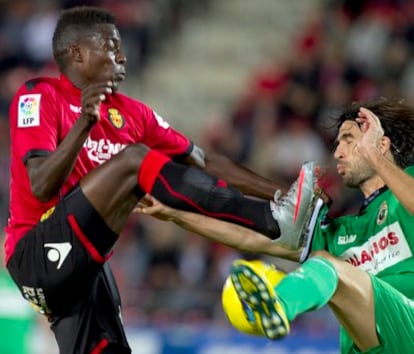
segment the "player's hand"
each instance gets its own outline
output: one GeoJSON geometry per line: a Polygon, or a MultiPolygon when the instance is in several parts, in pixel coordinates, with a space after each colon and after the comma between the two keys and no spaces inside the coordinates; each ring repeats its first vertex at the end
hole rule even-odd
{"type": "Polygon", "coordinates": [[[363,157],[367,157],[370,152],[374,151],[379,149],[381,141],[384,135],[384,131],[381,125],[379,118],[371,111],[363,107],[361,107],[355,122],[359,123],[361,130],[363,134],[362,139],[358,143],[356,147],[363,157]]]}
{"type": "Polygon", "coordinates": [[[101,102],[105,100],[107,94],[112,94],[112,82],[108,81],[108,82],[96,84],[92,84],[88,86],[82,90],[82,108],[81,119],[84,119],[93,126],[100,118],[100,106],[101,102]]]}
{"type": "Polygon", "coordinates": [[[137,206],[135,207],[134,212],[143,214],[150,215],[159,219],[167,221],[173,218],[176,212],[176,210],[165,205],[152,196],[147,193],[139,202],[137,206]]]}

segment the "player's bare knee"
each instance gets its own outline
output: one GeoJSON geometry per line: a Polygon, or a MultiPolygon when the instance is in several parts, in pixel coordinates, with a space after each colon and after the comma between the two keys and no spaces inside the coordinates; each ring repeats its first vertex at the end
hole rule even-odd
{"type": "Polygon", "coordinates": [[[139,167],[141,164],[146,155],[150,150],[146,145],[142,144],[132,144],[127,146],[126,146],[123,151],[119,154],[119,158],[122,165],[125,166],[129,166],[132,170],[136,171],[137,167],[139,167]]]}
{"type": "Polygon", "coordinates": [[[321,250],[312,253],[312,256],[322,257],[328,261],[329,261],[336,271],[338,276],[338,284],[334,296],[331,298],[330,303],[340,307],[349,303],[351,299],[360,298],[358,299],[366,298],[370,291],[371,284],[369,275],[365,272],[338,258],[333,256],[326,251],[321,250]]]}
{"type": "Polygon", "coordinates": [[[325,259],[331,262],[332,263],[336,258],[334,257],[328,252],[324,250],[319,250],[311,253],[311,257],[320,257],[325,259]]]}

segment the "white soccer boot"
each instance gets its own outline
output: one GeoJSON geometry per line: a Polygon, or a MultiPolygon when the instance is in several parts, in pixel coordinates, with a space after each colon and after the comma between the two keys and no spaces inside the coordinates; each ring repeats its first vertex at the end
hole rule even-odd
{"type": "Polygon", "coordinates": [[[284,248],[291,250],[299,250],[306,245],[309,232],[309,224],[313,215],[318,214],[321,207],[317,201],[320,200],[315,194],[315,190],[317,178],[316,174],[317,166],[314,162],[307,162],[302,165],[298,178],[291,186],[286,195],[279,197],[273,202],[269,203],[273,217],[277,222],[280,230],[280,236],[274,242],[284,248]]]}

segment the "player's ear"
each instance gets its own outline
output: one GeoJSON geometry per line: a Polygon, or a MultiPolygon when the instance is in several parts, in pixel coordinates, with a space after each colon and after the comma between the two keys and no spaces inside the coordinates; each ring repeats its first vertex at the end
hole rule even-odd
{"type": "Polygon", "coordinates": [[[83,60],[83,56],[82,51],[80,46],[76,44],[74,44],[70,46],[68,50],[68,54],[70,58],[71,61],[78,62],[82,62],[83,60]]]}
{"type": "Polygon", "coordinates": [[[383,136],[382,138],[381,136],[380,144],[379,146],[382,153],[383,154],[384,154],[391,150],[391,139],[389,137],[385,136],[383,136]]]}

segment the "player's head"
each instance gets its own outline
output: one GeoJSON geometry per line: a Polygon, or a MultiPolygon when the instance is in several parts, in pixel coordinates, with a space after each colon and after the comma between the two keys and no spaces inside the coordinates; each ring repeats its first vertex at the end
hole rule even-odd
{"type": "MultiPolygon", "coordinates": [[[[238,330],[244,333],[254,335],[263,335],[263,331],[258,326],[259,321],[257,319],[258,314],[253,311],[246,303],[239,298],[229,275],[226,280],[222,292],[222,303],[223,309],[230,323],[238,330]]],[[[272,265],[263,262],[259,260],[249,261],[255,271],[265,275],[270,282],[275,286],[283,279],[286,274],[272,265]]]]}
{"type": "Polygon", "coordinates": [[[121,50],[121,40],[119,32],[115,24],[115,16],[102,8],[83,6],[64,10],[58,20],[53,36],[53,51],[55,60],[61,72],[68,76],[79,84],[84,85],[96,82],[112,81],[116,89],[118,83],[125,78],[125,65],[126,59],[121,50]]]}
{"type": "Polygon", "coordinates": [[[335,157],[339,160],[339,171],[346,185],[353,187],[358,187],[366,180],[370,179],[376,172],[364,163],[363,159],[356,153],[355,147],[362,134],[359,124],[355,120],[361,107],[364,107],[372,111],[379,119],[384,132],[384,136],[387,138],[385,146],[380,148],[386,149],[384,154],[389,156],[396,164],[402,168],[409,166],[414,162],[414,109],[399,100],[381,98],[364,102],[354,102],[341,113],[337,120],[338,135],[337,136],[338,147],[335,153],[335,157]],[[341,153],[348,156],[342,158],[341,153]],[[338,149],[343,149],[339,154],[338,149]],[[348,153],[344,152],[348,149],[348,153]]]}

